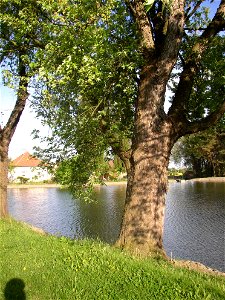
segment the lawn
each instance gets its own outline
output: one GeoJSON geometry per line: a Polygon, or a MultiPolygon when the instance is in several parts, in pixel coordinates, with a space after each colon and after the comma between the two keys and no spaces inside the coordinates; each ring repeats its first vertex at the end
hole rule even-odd
{"type": "Polygon", "coordinates": [[[100,300],[116,300],[161,299],[165,300],[170,299],[175,300],[186,299],[205,299],[220,300],[225,299],[225,278],[220,276],[214,276],[193,271],[183,268],[176,268],[168,262],[162,259],[145,259],[135,258],[130,255],[101,242],[88,240],[78,241],[41,234],[30,229],[27,225],[11,220],[0,220],[0,238],[1,242],[0,261],[1,275],[0,282],[1,286],[0,299],[41,300],[61,299],[100,300]]]}

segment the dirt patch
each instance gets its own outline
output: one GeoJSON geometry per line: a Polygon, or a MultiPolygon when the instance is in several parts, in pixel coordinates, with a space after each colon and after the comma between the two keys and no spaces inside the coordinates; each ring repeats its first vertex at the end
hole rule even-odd
{"type": "Polygon", "coordinates": [[[32,226],[33,225],[29,225],[29,228],[33,231],[41,235],[48,235],[45,231],[40,228],[32,226]]]}
{"type": "Polygon", "coordinates": [[[194,270],[196,271],[205,273],[213,275],[221,276],[225,277],[225,273],[219,271],[215,269],[213,269],[202,264],[198,262],[192,261],[186,260],[188,261],[182,260],[171,260],[172,264],[177,267],[184,267],[190,270],[194,270]]]}

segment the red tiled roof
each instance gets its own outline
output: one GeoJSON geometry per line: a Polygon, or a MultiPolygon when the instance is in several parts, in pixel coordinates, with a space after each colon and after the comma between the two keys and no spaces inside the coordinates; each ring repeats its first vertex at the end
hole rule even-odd
{"type": "Polygon", "coordinates": [[[36,167],[40,165],[42,163],[41,160],[38,159],[31,155],[27,152],[25,152],[25,153],[21,155],[11,162],[11,166],[16,167],[36,167]]]}

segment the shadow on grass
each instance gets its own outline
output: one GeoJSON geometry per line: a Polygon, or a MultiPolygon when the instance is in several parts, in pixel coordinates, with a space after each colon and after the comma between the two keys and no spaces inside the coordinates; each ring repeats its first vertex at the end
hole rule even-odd
{"type": "Polygon", "coordinates": [[[22,279],[16,278],[12,278],[14,279],[9,280],[6,284],[4,291],[5,300],[26,300],[26,295],[24,290],[25,286],[25,284],[22,279]]]}

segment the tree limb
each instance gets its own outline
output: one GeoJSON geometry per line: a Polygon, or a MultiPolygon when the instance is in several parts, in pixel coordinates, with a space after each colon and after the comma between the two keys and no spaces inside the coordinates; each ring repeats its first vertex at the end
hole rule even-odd
{"type": "Polygon", "coordinates": [[[162,11],[164,20],[163,21],[163,26],[161,29],[162,33],[158,36],[160,40],[164,36],[160,51],[163,58],[167,56],[167,59],[169,63],[172,59],[175,62],[180,45],[183,34],[184,20],[184,0],[179,0],[181,1],[172,1],[171,3],[171,7],[166,8],[171,11],[170,12],[166,12],[162,11]],[[173,43],[170,42],[173,41],[173,43]]]}
{"type": "Polygon", "coordinates": [[[18,75],[20,79],[19,82],[19,86],[17,96],[17,100],[15,105],[13,111],[12,111],[7,123],[3,129],[2,130],[1,135],[1,139],[4,139],[9,144],[15,131],[20,118],[25,107],[26,101],[27,100],[29,95],[28,92],[28,81],[26,69],[25,65],[21,59],[22,53],[20,53],[19,60],[19,68],[18,75]]]}
{"type": "Polygon", "coordinates": [[[221,31],[225,29],[225,0],[221,0],[220,4],[214,17],[205,30],[202,34],[201,38],[202,40],[207,39],[214,36],[221,31]]]}
{"type": "Polygon", "coordinates": [[[179,59],[180,58],[183,68],[185,65],[185,60],[181,54],[180,52],[178,55],[179,59]]]}
{"type": "Polygon", "coordinates": [[[155,44],[151,27],[151,25],[148,18],[146,10],[144,5],[145,1],[141,0],[125,0],[127,6],[130,10],[133,16],[138,28],[140,35],[141,39],[140,37],[141,48],[143,53],[145,57],[148,57],[154,53],[155,49],[155,44]]]}
{"type": "MultiPolygon", "coordinates": [[[[11,38],[7,38],[3,35],[0,35],[0,38],[6,41],[7,43],[6,52],[8,49],[8,53],[11,50],[15,51],[19,51],[21,52],[26,50],[27,49],[27,45],[23,44],[17,44],[15,41],[10,39],[11,38]]],[[[46,44],[41,41],[40,41],[37,39],[32,37],[31,35],[27,34],[26,38],[28,38],[30,42],[29,47],[30,48],[36,48],[45,49],[46,44]]],[[[5,50],[3,47],[3,51],[5,50]]]]}
{"type": "Polygon", "coordinates": [[[199,69],[199,64],[205,51],[210,44],[212,38],[218,33],[225,28],[225,17],[224,19],[225,11],[225,0],[221,0],[221,2],[214,17],[192,48],[192,50],[189,56],[186,60],[186,62],[182,72],[180,76],[180,80],[174,97],[172,105],[169,110],[168,115],[169,117],[173,117],[175,119],[183,113],[183,119],[186,118],[186,114],[188,105],[188,103],[194,82],[195,77],[199,69]]]}
{"type": "Polygon", "coordinates": [[[190,122],[186,128],[186,130],[185,134],[189,134],[198,132],[204,130],[208,129],[211,126],[215,125],[221,118],[225,113],[225,99],[222,104],[218,107],[216,111],[213,112],[203,119],[199,120],[201,121],[190,122]]]}
{"type": "Polygon", "coordinates": [[[189,14],[190,9],[189,8],[188,12],[185,17],[185,21],[188,21],[194,14],[205,0],[199,0],[189,14]]]}
{"type": "MultiPolygon", "coordinates": [[[[177,60],[178,53],[182,39],[183,35],[184,17],[184,0],[175,0],[170,3],[170,6],[166,6],[164,9],[163,7],[159,17],[156,15],[154,16],[154,12],[150,11],[150,15],[152,19],[151,23],[153,23],[154,31],[154,35],[156,48],[155,53],[155,57],[157,61],[157,67],[158,69],[156,73],[160,74],[160,78],[164,77],[169,79],[172,70],[177,60]],[[154,18],[161,19],[158,21],[153,21],[154,18]]],[[[150,64],[154,61],[151,59],[150,64]]],[[[156,10],[155,14],[158,14],[156,10]]]]}

